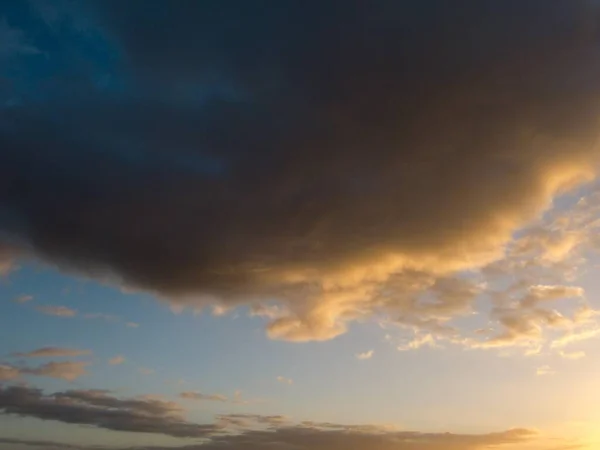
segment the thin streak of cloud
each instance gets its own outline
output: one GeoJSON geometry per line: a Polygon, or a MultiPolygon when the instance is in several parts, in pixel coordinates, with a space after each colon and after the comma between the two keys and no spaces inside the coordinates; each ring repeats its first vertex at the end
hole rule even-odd
{"type": "Polygon", "coordinates": [[[24,352],[14,353],[12,356],[29,358],[34,357],[74,357],[88,355],[92,354],[91,350],[82,349],[78,349],[58,347],[44,347],[28,352],[24,352]]]}
{"type": "Polygon", "coordinates": [[[12,300],[16,303],[23,304],[32,301],[34,297],[30,295],[22,295],[12,300]]]}
{"type": "Polygon", "coordinates": [[[119,355],[112,358],[108,360],[109,365],[118,365],[122,364],[127,360],[121,355],[119,355]]]}
{"type": "Polygon", "coordinates": [[[34,308],[43,314],[48,315],[60,317],[71,318],[77,316],[77,310],[72,309],[64,306],[54,306],[46,305],[48,306],[41,305],[34,308]]]}
{"type": "Polygon", "coordinates": [[[276,379],[279,383],[291,385],[295,382],[292,379],[281,376],[279,376],[276,379]]]}
{"type": "Polygon", "coordinates": [[[180,392],[179,397],[188,400],[203,400],[223,402],[227,402],[228,398],[226,396],[219,394],[203,394],[199,392],[193,391],[180,392]]]}

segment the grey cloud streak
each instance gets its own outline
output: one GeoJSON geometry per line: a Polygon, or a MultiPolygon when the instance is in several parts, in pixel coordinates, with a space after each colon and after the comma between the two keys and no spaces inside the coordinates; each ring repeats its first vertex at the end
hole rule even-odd
{"type": "MultiPolygon", "coordinates": [[[[390,428],[373,425],[347,425],[306,421],[296,425],[284,416],[266,416],[251,414],[233,414],[217,416],[215,424],[196,424],[186,421],[182,415],[183,409],[176,403],[150,398],[117,398],[102,390],[74,390],[48,394],[34,388],[13,386],[0,388],[0,410],[5,413],[47,420],[55,420],[71,424],[89,425],[110,430],[149,433],[158,433],[176,437],[204,438],[205,440],[196,444],[174,447],[183,450],[243,449],[252,450],[271,448],[277,450],[292,449],[321,450],[362,450],[366,449],[387,450],[423,449],[456,450],[481,449],[496,445],[533,443],[539,437],[536,432],[526,429],[513,429],[494,433],[476,434],[428,433],[412,431],[398,431],[390,428]]],[[[63,448],[78,448],[75,446],[62,446],[58,443],[3,439],[0,443],[6,443],[63,448]]],[[[146,448],[159,450],[158,446],[146,448]]]]}
{"type": "Polygon", "coordinates": [[[181,415],[182,409],[176,403],[152,399],[120,399],[112,396],[105,391],[96,390],[59,392],[52,395],[45,395],[40,389],[14,386],[0,387],[0,409],[3,413],[49,420],[55,420],[72,424],[89,425],[110,430],[151,433],[158,433],[176,437],[205,437],[217,431],[217,427],[213,425],[194,424],[186,421],[181,415]]]}

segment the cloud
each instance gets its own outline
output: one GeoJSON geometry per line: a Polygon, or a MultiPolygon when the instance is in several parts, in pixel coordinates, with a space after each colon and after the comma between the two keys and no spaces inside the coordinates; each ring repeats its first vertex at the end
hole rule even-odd
{"type": "Polygon", "coordinates": [[[37,367],[6,365],[0,365],[0,380],[13,380],[25,375],[30,375],[54,378],[69,381],[73,381],[88,373],[85,367],[91,364],[88,362],[79,362],[50,362],[37,367]]]}
{"type": "Polygon", "coordinates": [[[110,365],[119,365],[124,363],[126,359],[122,356],[120,355],[112,358],[108,361],[110,365]]]}
{"type": "Polygon", "coordinates": [[[189,391],[179,393],[179,397],[183,399],[194,400],[203,400],[214,401],[225,402],[228,400],[226,396],[219,394],[204,394],[197,392],[189,391]]]}
{"type": "Polygon", "coordinates": [[[521,300],[523,307],[534,307],[539,303],[564,298],[583,297],[584,291],[581,287],[571,286],[561,286],[535,285],[529,287],[529,294],[523,299],[521,300]]]}
{"type": "MultiPolygon", "coordinates": [[[[399,430],[393,427],[368,424],[348,425],[332,423],[306,421],[298,423],[283,415],[227,414],[215,416],[215,423],[197,424],[185,420],[183,408],[176,403],[151,396],[128,398],[119,398],[104,390],[71,390],[46,394],[39,389],[28,387],[0,387],[0,409],[4,413],[74,424],[85,425],[117,431],[163,434],[176,437],[204,439],[199,442],[171,448],[182,450],[222,450],[226,449],[253,450],[268,448],[275,450],[361,450],[366,448],[380,450],[476,450],[499,446],[519,447],[538,444],[536,448],[544,449],[561,444],[561,439],[551,439],[551,446],[543,447],[544,437],[533,430],[518,428],[497,432],[474,434],[423,432],[399,430]]],[[[1,443],[24,444],[49,448],[62,448],[60,443],[3,439],[1,443]]],[[[148,447],[148,450],[164,450],[163,447],[148,447]]],[[[63,448],[75,448],[66,444],[63,448]]]]}
{"type": "Polygon", "coordinates": [[[36,55],[41,53],[40,50],[33,45],[29,43],[23,31],[10,25],[5,18],[0,18],[0,60],[21,55],[36,55]]]}
{"type": "Polygon", "coordinates": [[[86,355],[90,355],[92,352],[89,350],[83,350],[70,348],[54,347],[43,347],[29,352],[19,353],[12,354],[17,357],[24,357],[28,358],[33,357],[73,357],[86,355]]]}
{"type": "Polygon", "coordinates": [[[44,314],[54,316],[71,318],[77,316],[77,311],[73,309],[63,306],[36,306],[36,310],[44,314]]]}
{"type": "Polygon", "coordinates": [[[278,382],[283,384],[287,384],[290,385],[294,383],[294,382],[292,379],[281,376],[278,376],[277,379],[278,382]]]}
{"type": "Polygon", "coordinates": [[[140,325],[138,323],[132,322],[126,322],[126,326],[132,328],[138,328],[140,325]]]}
{"type": "Polygon", "coordinates": [[[86,319],[94,319],[103,320],[109,322],[117,322],[121,319],[117,316],[101,313],[87,313],[82,316],[86,319]]]}
{"type": "Polygon", "coordinates": [[[88,425],[109,430],[164,434],[176,437],[206,437],[218,429],[212,424],[204,425],[187,422],[183,417],[181,407],[175,403],[156,399],[122,399],[109,395],[107,391],[91,390],[72,390],[46,395],[39,389],[24,387],[10,386],[0,388],[0,408],[4,413],[74,424],[88,425]]]}
{"type": "MultiPolygon", "coordinates": [[[[379,450],[476,450],[499,446],[510,448],[518,448],[523,445],[538,444],[537,448],[550,450],[578,448],[576,445],[555,447],[565,440],[556,441],[549,445],[539,444],[540,440],[535,431],[524,429],[512,429],[504,431],[481,434],[429,433],[413,431],[399,431],[393,432],[374,426],[347,426],[332,424],[326,424],[322,427],[307,422],[297,425],[280,423],[268,430],[251,430],[234,434],[224,434],[207,439],[203,442],[170,448],[178,450],[258,450],[267,448],[275,450],[361,450],[365,448],[379,450]]],[[[65,445],[54,442],[0,438],[0,443],[19,444],[60,449],[91,449],[93,447],[65,445]]],[[[149,450],[166,450],[166,447],[151,447],[145,447],[149,450]]]]}
{"type": "Polygon", "coordinates": [[[91,363],[87,362],[50,362],[48,363],[36,368],[29,368],[21,369],[22,373],[39,376],[43,376],[66,380],[69,381],[73,381],[82,376],[87,374],[86,367],[91,363]]]}
{"type": "Polygon", "coordinates": [[[33,300],[33,296],[29,295],[22,295],[12,300],[16,303],[22,304],[25,303],[29,302],[33,300]]]}
{"type": "Polygon", "coordinates": [[[374,353],[374,350],[370,350],[365,352],[356,354],[355,357],[360,360],[364,360],[371,359],[374,353]]]}
{"type": "Polygon", "coordinates": [[[562,350],[560,351],[559,352],[560,356],[566,359],[576,360],[580,359],[585,358],[586,354],[584,351],[566,352],[562,350]]]}
{"type": "Polygon", "coordinates": [[[16,379],[20,377],[21,373],[19,369],[13,366],[2,364],[0,364],[0,381],[8,381],[16,379]]]}
{"type": "Polygon", "coordinates": [[[536,371],[536,375],[541,376],[546,375],[550,375],[555,374],[555,371],[551,369],[551,367],[547,365],[543,365],[545,366],[538,367],[536,371]]]}
{"type": "Polygon", "coordinates": [[[142,375],[150,375],[155,373],[155,370],[150,368],[142,367],[138,369],[138,372],[142,375]]]}
{"type": "MultiPolygon", "coordinates": [[[[2,151],[0,161],[0,231],[26,253],[60,267],[155,293],[177,305],[230,307],[275,298],[282,308],[266,325],[270,338],[294,341],[328,340],[347,332],[349,324],[386,311],[411,326],[446,327],[451,315],[469,313],[471,295],[442,296],[413,310],[400,289],[414,271],[430,279],[459,280],[454,274],[480,268],[502,257],[514,234],[550,206],[554,197],[595,176],[598,161],[599,65],[595,32],[597,4],[578,0],[483,3],[434,0],[424,5],[402,2],[363,2],[355,8],[297,4],[274,8],[266,15],[254,5],[241,1],[209,7],[205,3],[173,5],[168,14],[155,14],[144,2],[98,3],[85,14],[86,23],[120,60],[81,75],[81,67],[98,67],[92,56],[71,48],[69,58],[40,38],[27,45],[51,52],[49,60],[73,60],[58,71],[48,62],[47,71],[30,69],[23,59],[15,83],[25,74],[34,81],[6,91],[24,98],[16,106],[0,108],[2,151]],[[46,82],[43,97],[26,86],[46,82]],[[109,73],[112,82],[98,83],[99,73],[109,73]],[[156,29],[173,30],[166,41],[156,29]]],[[[578,245],[577,235],[548,247],[546,261],[561,259],[578,245]]]]}

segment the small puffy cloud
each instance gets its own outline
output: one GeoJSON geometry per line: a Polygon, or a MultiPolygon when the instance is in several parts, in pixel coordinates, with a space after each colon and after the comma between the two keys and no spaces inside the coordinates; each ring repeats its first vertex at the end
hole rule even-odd
{"type": "Polygon", "coordinates": [[[191,391],[187,391],[179,394],[179,398],[190,400],[203,400],[212,401],[225,402],[228,400],[226,396],[219,394],[203,394],[199,392],[191,391]]]}
{"type": "Polygon", "coordinates": [[[365,352],[355,354],[355,357],[360,360],[364,360],[371,359],[374,353],[374,350],[370,350],[365,352]]]}
{"type": "Polygon", "coordinates": [[[126,322],[126,326],[132,328],[138,328],[140,325],[138,323],[132,322],[126,322]]]}
{"type": "Polygon", "coordinates": [[[22,295],[18,297],[17,297],[13,300],[16,304],[17,303],[21,304],[29,302],[33,300],[33,296],[29,295],[22,295]]]}
{"type": "Polygon", "coordinates": [[[108,363],[111,365],[118,365],[122,364],[127,360],[121,355],[119,355],[109,359],[108,363]]]}
{"type": "Polygon", "coordinates": [[[138,369],[138,372],[143,375],[150,375],[155,373],[155,370],[150,368],[142,367],[138,369]]]}
{"type": "Polygon", "coordinates": [[[540,376],[549,375],[555,374],[555,372],[550,366],[546,365],[540,367],[538,367],[536,371],[536,375],[540,376]]]}
{"type": "Polygon", "coordinates": [[[281,376],[279,376],[276,378],[279,383],[291,385],[295,382],[292,379],[281,376]]]}
{"type": "Polygon", "coordinates": [[[73,309],[63,306],[48,306],[40,305],[35,308],[37,311],[47,315],[70,318],[77,316],[77,311],[73,309]]]}
{"type": "Polygon", "coordinates": [[[91,350],[86,350],[69,348],[55,347],[44,347],[28,352],[13,353],[15,357],[24,357],[28,358],[33,357],[74,357],[88,355],[92,354],[91,350]]]}

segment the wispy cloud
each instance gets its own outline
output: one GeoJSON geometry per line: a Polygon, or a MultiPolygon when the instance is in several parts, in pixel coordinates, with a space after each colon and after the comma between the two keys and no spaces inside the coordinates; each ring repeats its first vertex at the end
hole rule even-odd
{"type": "Polygon", "coordinates": [[[17,379],[25,375],[29,375],[54,378],[69,381],[73,381],[88,373],[86,367],[91,364],[88,362],[76,361],[78,362],[50,362],[37,367],[6,365],[0,365],[0,379],[9,380],[17,379]]]}
{"type": "Polygon", "coordinates": [[[126,322],[126,326],[132,328],[138,328],[140,325],[138,323],[132,322],[126,322]]]}
{"type": "Polygon", "coordinates": [[[225,396],[220,394],[203,394],[199,392],[193,391],[187,391],[179,394],[179,398],[190,400],[203,400],[214,401],[225,402],[229,399],[225,396]]]}
{"type": "Polygon", "coordinates": [[[540,376],[549,375],[555,374],[555,371],[549,366],[547,365],[543,365],[545,366],[538,367],[536,371],[536,375],[540,376]]]}
{"type": "Polygon", "coordinates": [[[150,368],[142,367],[141,366],[138,370],[138,372],[142,375],[150,375],[155,373],[155,370],[150,368]]]}
{"type": "Polygon", "coordinates": [[[33,296],[29,295],[22,295],[18,297],[17,297],[13,300],[16,304],[17,303],[21,304],[29,302],[33,300],[33,296]]]}
{"type": "Polygon", "coordinates": [[[281,376],[279,376],[276,379],[279,383],[291,385],[295,382],[292,379],[281,376]]]}
{"type": "Polygon", "coordinates": [[[91,350],[85,350],[69,348],[57,347],[44,347],[28,352],[24,352],[14,353],[13,355],[17,357],[24,357],[28,358],[33,357],[74,357],[86,355],[90,355],[92,353],[91,350]]]}
{"type": "Polygon", "coordinates": [[[108,363],[111,365],[118,365],[122,364],[127,360],[121,355],[119,355],[109,359],[108,363]]]}
{"type": "Polygon", "coordinates": [[[365,352],[359,353],[356,354],[355,357],[360,360],[364,360],[371,359],[374,353],[374,350],[370,350],[365,352]]]}
{"type": "Polygon", "coordinates": [[[77,311],[73,309],[63,306],[47,306],[42,305],[34,307],[37,311],[47,315],[70,318],[77,316],[77,311]]]}

